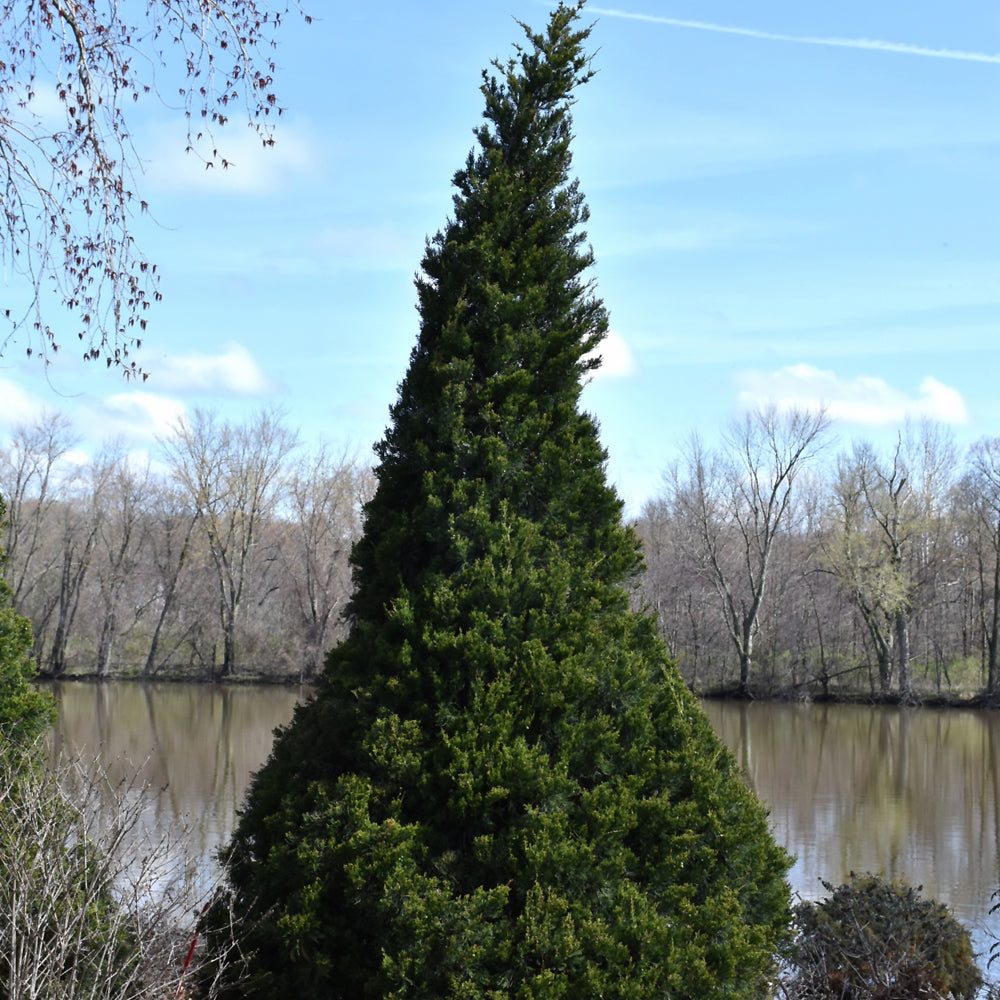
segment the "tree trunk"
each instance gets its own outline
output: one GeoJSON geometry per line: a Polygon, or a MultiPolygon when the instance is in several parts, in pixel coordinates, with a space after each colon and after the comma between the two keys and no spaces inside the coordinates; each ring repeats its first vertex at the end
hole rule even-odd
{"type": "MultiPolygon", "coordinates": [[[[992,697],[997,694],[998,676],[998,631],[1000,631],[1000,544],[995,549],[996,553],[994,562],[992,612],[992,622],[987,637],[988,654],[987,673],[987,694],[992,697]]],[[[1000,537],[1000,524],[997,528],[997,537],[1000,537]]]]}
{"type": "Polygon", "coordinates": [[[740,673],[738,693],[741,698],[749,698],[751,694],[750,681],[753,662],[754,622],[743,619],[740,640],[737,645],[739,657],[740,673]]]}
{"type": "Polygon", "coordinates": [[[897,612],[895,622],[898,654],[897,658],[899,694],[904,702],[912,702],[913,696],[909,641],[909,623],[907,611],[904,607],[897,612]]]}
{"type": "Polygon", "coordinates": [[[745,650],[740,653],[740,676],[738,690],[739,697],[749,697],[750,693],[750,679],[752,663],[750,651],[745,650]]]}
{"type": "Polygon", "coordinates": [[[892,676],[892,644],[891,633],[887,630],[884,635],[879,625],[876,611],[867,608],[863,601],[858,601],[864,622],[875,649],[879,679],[879,692],[882,698],[886,698],[891,694],[892,676]]]}
{"type": "Polygon", "coordinates": [[[103,622],[99,639],[96,662],[96,672],[99,677],[106,677],[110,667],[111,654],[117,627],[117,616],[113,611],[109,611],[103,622]]]}
{"type": "MultiPolygon", "coordinates": [[[[148,678],[156,672],[156,658],[162,629],[173,607],[180,577],[186,566],[190,543],[197,520],[197,513],[186,520],[186,527],[176,563],[171,565],[168,557],[166,561],[168,579],[159,616],[153,634],[143,670],[143,676],[148,678]]],[[[168,525],[168,540],[170,530],[168,525]]]]}
{"type": "Polygon", "coordinates": [[[226,678],[231,677],[235,669],[235,631],[234,622],[229,622],[224,630],[223,639],[223,662],[218,674],[218,678],[226,678]]]}

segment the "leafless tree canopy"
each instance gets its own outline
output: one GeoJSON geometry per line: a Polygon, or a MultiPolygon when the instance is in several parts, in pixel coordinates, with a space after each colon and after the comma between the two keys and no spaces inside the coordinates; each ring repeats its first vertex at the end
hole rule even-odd
{"type": "MultiPolygon", "coordinates": [[[[827,449],[823,420],[791,421],[765,412],[733,426],[716,449],[694,440],[638,521],[647,567],[636,599],[653,611],[686,680],[701,691],[745,683],[749,693],[800,696],[866,693],[905,700],[950,692],[1000,698],[1000,438],[983,439],[962,454],[941,426],[912,424],[881,448],[863,439],[827,449]]],[[[373,484],[372,471],[348,453],[301,445],[276,411],[263,411],[242,424],[230,424],[210,412],[195,412],[145,464],[128,457],[114,441],[82,467],[72,460],[77,442],[65,419],[53,414],[19,427],[0,449],[0,492],[8,502],[8,521],[0,536],[9,556],[5,571],[19,612],[32,620],[38,666],[51,675],[264,675],[310,679],[344,631],[343,611],[352,591],[350,555],[373,484]]]]}
{"type": "Polygon", "coordinates": [[[668,506],[683,529],[679,541],[689,562],[716,593],[727,631],[740,660],[740,693],[749,693],[753,648],[771,567],[774,543],[789,519],[794,481],[821,446],[829,422],[823,410],[782,413],[770,408],[754,410],[728,428],[724,448],[717,453],[707,450],[696,435],[690,441],[682,464],[676,465],[667,478],[668,506]]]}
{"type": "Polygon", "coordinates": [[[140,344],[149,305],[159,298],[157,268],[134,243],[131,223],[148,206],[141,193],[141,155],[134,145],[129,120],[134,106],[148,95],[181,112],[187,121],[186,148],[210,169],[228,166],[215,134],[233,116],[249,121],[265,146],[273,144],[272,123],[281,110],[273,83],[275,31],[297,0],[276,9],[259,0],[39,0],[0,0],[0,261],[11,276],[1,305],[8,328],[0,337],[0,354],[23,336],[28,353],[46,357],[60,347],[49,307],[58,302],[70,313],[84,358],[101,359],[133,375],[144,375],[128,351],[140,344]]]}
{"type": "Polygon", "coordinates": [[[223,677],[244,670],[305,678],[313,676],[343,627],[342,613],[351,590],[349,555],[360,530],[362,505],[372,490],[371,470],[347,453],[334,454],[327,446],[295,449],[296,434],[275,411],[263,411],[245,423],[231,424],[210,413],[197,411],[154,454],[152,463],[136,461],[113,441],[84,466],[75,465],[67,454],[76,442],[63,419],[55,414],[17,428],[7,448],[0,446],[0,492],[8,501],[7,522],[0,536],[9,553],[6,571],[18,610],[33,621],[36,657],[43,672],[58,676],[81,669],[102,676],[128,672],[150,677],[167,668],[223,677]]]}
{"type": "Polygon", "coordinates": [[[647,571],[642,582],[642,598],[654,612],[686,679],[699,690],[749,687],[753,693],[803,697],[861,693],[901,700],[977,693],[995,702],[1000,692],[1000,439],[984,439],[962,454],[945,428],[929,422],[907,424],[887,446],[856,439],[831,455],[823,448],[808,465],[805,460],[823,443],[802,424],[794,435],[754,416],[732,428],[717,450],[692,439],[684,456],[665,479],[663,493],[646,505],[637,526],[644,540],[647,571]],[[774,449],[769,442],[810,442],[805,451],[774,449]]]}

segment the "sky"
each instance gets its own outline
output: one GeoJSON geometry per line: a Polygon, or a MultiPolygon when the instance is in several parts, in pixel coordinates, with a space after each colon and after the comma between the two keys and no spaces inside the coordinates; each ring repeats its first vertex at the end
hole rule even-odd
{"type": "MultiPolygon", "coordinates": [[[[748,406],[827,406],[839,441],[891,439],[909,418],[940,421],[963,443],[1000,434],[1000,197],[1000,7],[992,0],[847,0],[831,5],[778,0],[621,0],[613,6],[590,0],[585,11],[597,75],[577,94],[573,170],[589,203],[594,285],[612,318],[603,367],[582,395],[609,453],[608,474],[632,515],[661,489],[663,472],[694,430],[709,442],[748,406]]],[[[523,38],[517,19],[541,29],[550,7],[538,0],[385,0],[379,5],[303,0],[314,22],[288,19],[278,36],[276,87],[284,109],[273,149],[263,150],[250,131],[232,124],[219,137],[231,169],[207,172],[185,152],[184,123],[162,103],[142,102],[130,124],[145,170],[138,182],[151,214],[136,221],[135,237],[161,273],[162,302],[153,308],[138,361],[151,376],[142,384],[60,354],[47,368],[10,346],[0,361],[0,436],[49,410],[65,413],[80,434],[83,453],[116,436],[141,455],[197,407],[239,422],[264,407],[279,407],[307,446],[323,440],[365,458],[381,436],[418,331],[413,281],[427,238],[443,227],[451,210],[451,176],[463,164],[482,114],[481,70],[523,38]]]]}

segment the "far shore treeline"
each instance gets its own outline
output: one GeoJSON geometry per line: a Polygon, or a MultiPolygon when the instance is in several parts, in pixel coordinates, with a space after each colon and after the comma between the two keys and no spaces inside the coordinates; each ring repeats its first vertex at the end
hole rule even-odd
{"type": "MultiPolygon", "coordinates": [[[[880,450],[862,439],[834,448],[824,415],[757,410],[730,426],[715,449],[693,436],[635,522],[645,549],[646,572],[637,581],[635,601],[652,609],[687,682],[699,693],[726,691],[764,697],[984,698],[997,696],[1000,619],[1000,439],[983,439],[962,453],[944,427],[928,422],[901,427],[894,445],[880,450]]],[[[140,465],[119,443],[110,443],[89,463],[74,462],[76,439],[64,417],[54,413],[18,427],[0,447],[0,492],[9,506],[0,542],[8,552],[7,574],[17,610],[33,621],[36,661],[43,676],[306,680],[315,676],[326,650],[342,636],[341,612],[351,592],[350,549],[361,532],[363,503],[372,495],[372,472],[358,457],[324,446],[307,450],[277,411],[262,411],[238,425],[199,410],[140,465]]]]}

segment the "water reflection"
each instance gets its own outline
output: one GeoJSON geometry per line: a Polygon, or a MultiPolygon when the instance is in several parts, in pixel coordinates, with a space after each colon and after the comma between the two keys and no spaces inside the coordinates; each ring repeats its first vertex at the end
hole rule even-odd
{"type": "MultiPolygon", "coordinates": [[[[733,749],[759,795],[769,806],[777,839],[798,857],[790,879],[803,898],[822,895],[819,878],[839,883],[852,871],[878,871],[923,885],[927,893],[950,904],[960,919],[976,929],[979,948],[990,943],[983,935],[992,892],[1000,883],[999,808],[1000,794],[1000,713],[842,706],[705,703],[705,708],[717,733],[733,749]]],[[[65,684],[54,689],[60,706],[57,743],[70,749],[98,752],[115,778],[129,773],[123,760],[145,765],[145,781],[163,792],[156,797],[153,819],[165,827],[181,819],[193,825],[196,841],[191,846],[206,866],[232,829],[251,774],[268,756],[274,728],[289,721],[302,691],[283,688],[121,684],[65,684]]]]}
{"type": "Polygon", "coordinates": [[[1000,884],[998,842],[1000,719],[995,712],[809,705],[708,703],[704,706],[716,731],[734,751],[760,797],[769,805],[777,838],[798,856],[791,877],[793,886],[804,898],[824,894],[818,879],[840,882],[852,871],[878,871],[924,886],[925,892],[950,904],[958,917],[972,926],[984,926],[992,892],[1000,884]]]}
{"type": "Polygon", "coordinates": [[[52,686],[59,710],[55,748],[85,755],[99,755],[113,783],[130,780],[136,766],[142,766],[142,780],[160,793],[151,798],[149,821],[164,829],[181,823],[191,828],[189,847],[199,864],[212,865],[215,850],[230,834],[252,773],[269,755],[275,727],[290,721],[296,702],[305,694],[298,689],[275,687],[226,687],[206,685],[114,683],[98,685],[71,683],[52,686]]]}

